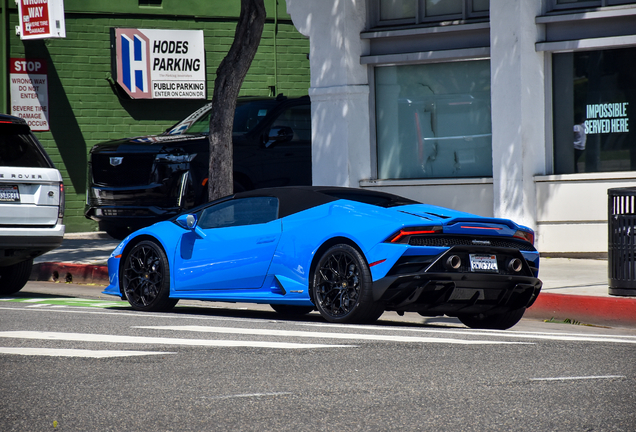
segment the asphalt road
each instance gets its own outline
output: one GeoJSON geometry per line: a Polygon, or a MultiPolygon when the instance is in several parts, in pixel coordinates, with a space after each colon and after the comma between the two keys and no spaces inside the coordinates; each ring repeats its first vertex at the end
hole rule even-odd
{"type": "Polygon", "coordinates": [[[0,431],[131,431],[136,430],[171,431],[385,431],[389,430],[458,431],[514,430],[525,431],[636,431],[636,330],[549,323],[524,319],[511,331],[471,331],[453,319],[426,319],[414,314],[385,314],[375,326],[329,325],[314,313],[301,320],[284,320],[266,306],[180,302],[172,313],[141,313],[130,310],[125,302],[99,294],[99,288],[47,283],[29,283],[18,297],[0,299],[0,431]]]}

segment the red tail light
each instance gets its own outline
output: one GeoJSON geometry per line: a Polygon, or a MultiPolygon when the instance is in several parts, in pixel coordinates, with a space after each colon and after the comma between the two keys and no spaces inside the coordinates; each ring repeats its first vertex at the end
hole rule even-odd
{"type": "Polygon", "coordinates": [[[63,183],[59,183],[59,201],[58,218],[60,222],[61,223],[63,219],[65,211],[65,192],[63,183]]]}
{"type": "Polygon", "coordinates": [[[398,232],[394,234],[386,240],[386,242],[400,244],[408,244],[410,236],[417,235],[435,234],[439,234],[443,232],[442,227],[440,226],[434,226],[430,227],[411,227],[403,228],[398,232]]]}
{"type": "Polygon", "coordinates": [[[526,231],[519,230],[517,231],[516,231],[513,237],[519,239],[526,241],[533,245],[534,245],[534,233],[526,231]]]}

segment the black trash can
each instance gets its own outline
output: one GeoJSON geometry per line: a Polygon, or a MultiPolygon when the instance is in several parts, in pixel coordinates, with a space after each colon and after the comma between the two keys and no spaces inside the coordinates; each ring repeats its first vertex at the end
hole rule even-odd
{"type": "Polygon", "coordinates": [[[608,189],[608,238],[609,242],[608,249],[609,294],[617,296],[636,296],[636,187],[616,188],[608,189]]]}

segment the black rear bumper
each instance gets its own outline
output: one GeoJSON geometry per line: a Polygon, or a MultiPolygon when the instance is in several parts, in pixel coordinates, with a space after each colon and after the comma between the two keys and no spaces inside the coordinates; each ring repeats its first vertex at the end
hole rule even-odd
{"type": "Polygon", "coordinates": [[[490,248],[487,252],[495,254],[504,261],[516,257],[523,259],[523,269],[515,273],[502,269],[497,273],[472,272],[465,266],[455,270],[444,268],[443,263],[448,256],[455,254],[468,258],[468,252],[476,252],[462,248],[451,248],[419,271],[406,273],[391,272],[385,277],[374,282],[373,287],[374,300],[382,302],[387,310],[402,312],[418,312],[424,315],[455,315],[485,313],[489,314],[502,313],[529,307],[534,303],[542,288],[542,281],[535,277],[533,270],[518,250],[505,248],[490,248]]]}
{"type": "Polygon", "coordinates": [[[63,240],[63,235],[46,235],[41,236],[34,236],[6,237],[0,238],[0,266],[6,266],[13,265],[28,259],[33,259],[60,246],[63,240]]]}

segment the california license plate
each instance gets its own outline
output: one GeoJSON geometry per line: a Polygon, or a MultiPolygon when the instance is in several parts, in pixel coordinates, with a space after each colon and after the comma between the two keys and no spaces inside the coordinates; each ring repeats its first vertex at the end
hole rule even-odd
{"type": "Polygon", "coordinates": [[[470,263],[470,267],[472,272],[488,272],[497,273],[498,269],[496,255],[470,254],[469,255],[470,263]]]}
{"type": "Polygon", "coordinates": [[[9,186],[0,186],[0,202],[20,202],[20,197],[19,190],[17,185],[11,185],[9,186]]]}

